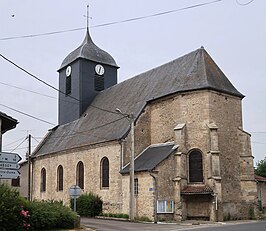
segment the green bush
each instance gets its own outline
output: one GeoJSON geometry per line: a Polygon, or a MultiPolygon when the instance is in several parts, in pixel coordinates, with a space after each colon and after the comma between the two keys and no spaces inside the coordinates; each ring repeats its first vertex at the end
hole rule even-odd
{"type": "MultiPolygon", "coordinates": [[[[103,203],[100,197],[99,196],[92,193],[87,193],[80,196],[80,197],[76,199],[76,210],[79,215],[82,216],[92,217],[97,216],[102,213],[102,205],[103,203]]],[[[74,204],[74,199],[71,199],[71,207],[73,210],[74,204]]]]}
{"type": "Polygon", "coordinates": [[[107,213],[103,213],[99,215],[105,217],[109,217],[122,218],[129,219],[129,215],[128,214],[118,213],[120,214],[107,213]]]}
{"type": "Polygon", "coordinates": [[[27,203],[25,199],[20,196],[18,191],[9,187],[8,185],[4,184],[0,184],[0,231],[22,230],[22,227],[23,223],[22,218],[20,214],[21,211],[26,204],[27,203]]]}
{"type": "Polygon", "coordinates": [[[250,206],[248,210],[248,219],[254,220],[255,218],[254,208],[250,206]]]}
{"type": "Polygon", "coordinates": [[[77,218],[76,214],[68,207],[63,206],[62,202],[54,201],[37,201],[29,202],[20,196],[18,191],[12,188],[5,184],[0,184],[0,231],[14,231],[27,230],[23,226],[25,223],[26,225],[30,224],[30,229],[38,230],[42,229],[46,230],[54,228],[73,228],[77,222],[77,218]],[[23,216],[22,210],[25,214],[23,216]]]}
{"type": "Polygon", "coordinates": [[[148,217],[144,216],[139,216],[141,217],[135,217],[135,220],[140,221],[147,222],[151,222],[151,221],[148,217]]]}
{"type": "Polygon", "coordinates": [[[77,222],[77,217],[76,215],[69,207],[63,206],[62,202],[54,201],[32,201],[27,207],[27,208],[30,213],[30,220],[31,226],[35,229],[41,230],[42,229],[46,229],[44,230],[55,228],[73,228],[75,223],[77,222]]]}

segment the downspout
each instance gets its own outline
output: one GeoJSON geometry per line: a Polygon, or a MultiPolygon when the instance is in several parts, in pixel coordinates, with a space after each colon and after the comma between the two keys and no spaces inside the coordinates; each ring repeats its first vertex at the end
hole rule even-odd
{"type": "Polygon", "coordinates": [[[124,154],[125,144],[124,146],[125,140],[124,139],[120,139],[119,141],[120,145],[120,170],[122,170],[124,161],[124,154]]]}
{"type": "Polygon", "coordinates": [[[157,209],[157,203],[158,195],[157,184],[157,180],[154,174],[153,175],[151,171],[150,174],[150,176],[153,178],[154,182],[154,223],[157,223],[158,222],[157,209]]]}

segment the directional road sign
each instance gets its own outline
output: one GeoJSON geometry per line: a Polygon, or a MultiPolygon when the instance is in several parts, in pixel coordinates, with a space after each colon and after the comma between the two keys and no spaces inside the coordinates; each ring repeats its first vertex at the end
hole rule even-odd
{"type": "Polygon", "coordinates": [[[0,162],[18,163],[22,158],[18,155],[19,154],[14,153],[0,152],[0,162]]]}
{"type": "Polygon", "coordinates": [[[16,170],[4,169],[0,169],[0,178],[3,179],[15,179],[21,174],[16,170]]]}
{"type": "Polygon", "coordinates": [[[20,167],[20,165],[15,163],[12,163],[0,162],[0,169],[9,169],[18,170],[20,167]]]}

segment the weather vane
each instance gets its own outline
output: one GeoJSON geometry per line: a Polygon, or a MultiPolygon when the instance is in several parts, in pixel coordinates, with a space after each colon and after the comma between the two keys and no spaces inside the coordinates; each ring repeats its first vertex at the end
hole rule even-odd
{"type": "Polygon", "coordinates": [[[87,14],[82,16],[86,17],[87,31],[89,28],[89,19],[91,19],[93,18],[89,16],[89,3],[87,6],[87,14]]]}

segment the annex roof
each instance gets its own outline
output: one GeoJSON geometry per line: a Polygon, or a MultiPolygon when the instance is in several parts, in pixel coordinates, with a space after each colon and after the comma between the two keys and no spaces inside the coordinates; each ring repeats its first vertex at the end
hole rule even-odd
{"type": "Polygon", "coordinates": [[[115,108],[119,108],[124,114],[132,114],[136,119],[140,114],[149,101],[172,94],[198,90],[203,90],[207,89],[232,95],[240,98],[244,97],[231,83],[205,50],[203,47],[172,61],[136,76],[109,88],[99,93],[85,112],[79,119],[63,125],[58,126],[51,130],[42,143],[35,151],[35,155],[42,155],[57,152],[88,145],[121,139],[127,135],[130,127],[129,122],[126,118],[115,112],[115,108]]]}
{"type": "MultiPolygon", "coordinates": [[[[147,171],[151,171],[152,170],[172,153],[176,150],[176,148],[173,143],[166,143],[162,144],[155,144],[151,145],[147,148],[139,155],[135,158],[134,164],[134,168],[135,172],[147,171]]],[[[120,172],[121,174],[128,173],[129,173],[129,169],[130,167],[128,163],[120,172]]]]}
{"type": "Polygon", "coordinates": [[[0,112],[0,118],[2,121],[1,129],[1,133],[3,134],[9,130],[14,129],[18,123],[18,121],[10,116],[9,116],[6,114],[2,112],[0,112]]]}
{"type": "Polygon", "coordinates": [[[97,63],[106,64],[113,66],[118,67],[115,61],[111,55],[94,44],[88,30],[87,31],[87,32],[84,40],[80,46],[69,54],[63,61],[59,69],[59,70],[65,67],[70,64],[74,61],[80,58],[86,59],[97,62],[97,63]]]}
{"type": "Polygon", "coordinates": [[[255,180],[263,182],[266,182],[266,178],[261,176],[255,175],[255,180]]]}
{"type": "Polygon", "coordinates": [[[203,186],[199,185],[201,186],[195,185],[190,185],[186,187],[181,191],[182,196],[183,195],[194,195],[203,194],[204,195],[208,194],[212,194],[213,192],[213,191],[209,186],[201,185],[203,186]]]}

